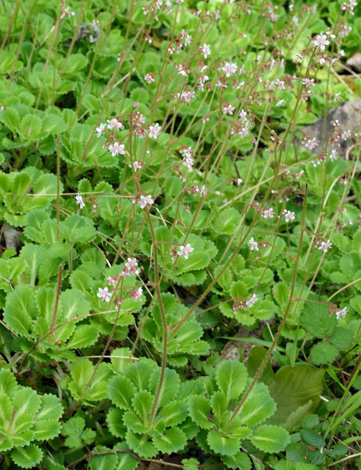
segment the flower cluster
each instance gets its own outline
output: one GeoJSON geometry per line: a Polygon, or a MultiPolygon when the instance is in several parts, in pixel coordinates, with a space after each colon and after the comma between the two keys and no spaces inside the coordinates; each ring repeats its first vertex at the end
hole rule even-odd
{"type": "Polygon", "coordinates": [[[238,310],[246,310],[252,307],[258,300],[257,296],[254,294],[249,298],[245,298],[239,299],[237,298],[233,299],[234,305],[233,303],[232,309],[234,314],[236,314],[238,310]]]}

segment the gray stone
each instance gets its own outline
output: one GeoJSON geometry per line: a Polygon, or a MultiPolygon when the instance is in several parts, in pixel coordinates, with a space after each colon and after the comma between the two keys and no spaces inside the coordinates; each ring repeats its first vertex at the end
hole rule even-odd
{"type": "MultiPolygon", "coordinates": [[[[326,117],[326,127],[325,140],[327,140],[334,129],[332,123],[338,120],[339,124],[333,134],[334,138],[338,132],[341,133],[350,130],[353,136],[356,133],[361,131],[360,127],[361,113],[361,99],[357,97],[357,99],[343,103],[336,107],[329,110],[326,117]]],[[[311,151],[313,154],[318,155],[322,153],[322,142],[324,123],[324,117],[322,117],[314,123],[303,128],[303,132],[310,138],[315,138],[319,145],[311,151]]],[[[327,153],[329,153],[333,150],[336,150],[337,155],[340,157],[345,158],[348,149],[354,145],[354,139],[350,137],[347,141],[343,140],[338,143],[329,141],[327,148],[327,153]]],[[[303,149],[306,149],[303,141],[301,145],[303,149]]]]}

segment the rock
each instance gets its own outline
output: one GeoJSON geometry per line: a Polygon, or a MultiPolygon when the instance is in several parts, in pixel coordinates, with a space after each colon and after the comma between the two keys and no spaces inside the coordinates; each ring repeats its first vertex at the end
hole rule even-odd
{"type": "MultiPolygon", "coordinates": [[[[335,135],[350,130],[352,134],[359,132],[361,116],[361,98],[354,99],[356,100],[349,101],[329,110],[326,117],[326,129],[325,140],[329,137],[332,132],[334,137],[335,135]],[[331,124],[337,120],[339,120],[339,124],[335,130],[331,124]]],[[[318,155],[322,153],[322,140],[324,124],[324,117],[322,117],[314,123],[303,128],[302,131],[311,139],[315,138],[319,145],[311,151],[313,154],[318,155]]],[[[329,141],[327,148],[327,153],[329,153],[333,150],[336,150],[337,155],[340,157],[345,158],[348,149],[355,144],[351,137],[346,141],[341,139],[339,144],[329,141]]],[[[303,149],[307,149],[302,141],[301,145],[303,149]]]]}
{"type": "Polygon", "coordinates": [[[5,243],[6,249],[10,249],[17,250],[21,244],[20,240],[20,236],[21,232],[15,229],[10,226],[5,222],[3,225],[2,230],[5,241],[5,243]]]}

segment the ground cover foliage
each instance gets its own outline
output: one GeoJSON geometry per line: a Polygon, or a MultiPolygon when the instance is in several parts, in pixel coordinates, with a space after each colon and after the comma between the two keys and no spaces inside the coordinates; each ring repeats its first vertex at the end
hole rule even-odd
{"type": "Polygon", "coordinates": [[[359,47],[361,11],[356,2],[196,1],[71,0],[66,4],[57,0],[2,0],[0,7],[0,215],[1,221],[0,296],[0,456],[2,468],[133,470],[147,468],[297,470],[360,468],[361,398],[361,236],[358,132],[340,131],[338,122],[320,142],[310,138],[301,130],[341,103],[354,99],[360,91],[360,79],[344,63],[359,47]],[[352,143],[346,155],[341,155],[344,142],[352,143]],[[340,145],[340,151],[328,151],[328,144],[340,145]],[[10,243],[7,235],[12,227],[15,241],[10,243]]]}

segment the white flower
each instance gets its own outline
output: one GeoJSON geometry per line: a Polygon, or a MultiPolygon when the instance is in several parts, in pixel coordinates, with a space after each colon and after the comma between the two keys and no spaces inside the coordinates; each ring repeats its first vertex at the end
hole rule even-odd
{"type": "Polygon", "coordinates": [[[227,104],[229,105],[224,105],[223,108],[223,114],[226,114],[233,115],[233,111],[235,110],[235,106],[234,108],[231,104],[227,104]]]}
{"type": "Polygon", "coordinates": [[[345,307],[341,310],[337,310],[335,311],[336,317],[337,319],[344,318],[346,317],[347,311],[347,307],[345,307]]]}
{"type": "Polygon", "coordinates": [[[202,197],[207,195],[208,193],[206,189],[205,185],[203,185],[200,190],[199,192],[202,197]]]}
{"type": "Polygon", "coordinates": [[[85,206],[85,204],[81,195],[77,194],[75,197],[76,203],[77,204],[79,205],[80,209],[84,208],[85,206]]]}
{"type": "Polygon", "coordinates": [[[284,213],[286,222],[292,221],[295,220],[295,212],[288,211],[284,211],[286,212],[284,213]]]}
{"type": "Polygon", "coordinates": [[[182,164],[188,168],[190,170],[192,170],[192,166],[194,165],[194,159],[192,157],[188,157],[183,159],[182,164]]]}
{"type": "Polygon", "coordinates": [[[124,127],[122,123],[120,122],[115,118],[114,118],[110,120],[107,120],[108,125],[108,129],[124,129],[124,127]]]}
{"type": "Polygon", "coordinates": [[[237,64],[235,63],[230,63],[226,62],[224,66],[222,67],[222,71],[225,72],[227,78],[228,77],[229,77],[237,72],[237,64]]]}
{"type": "MultiPolygon", "coordinates": [[[[138,161],[134,161],[136,162],[133,162],[133,169],[135,173],[137,170],[142,168],[142,162],[138,161]]],[[[129,167],[131,168],[132,166],[130,163],[129,167]]]]}
{"type": "Polygon", "coordinates": [[[255,241],[253,237],[248,241],[248,243],[250,250],[260,251],[259,250],[258,243],[255,241]]]}
{"type": "Polygon", "coordinates": [[[108,291],[108,287],[103,288],[105,289],[98,288],[98,290],[97,297],[101,298],[101,301],[104,302],[109,302],[111,297],[111,295],[108,291]]]}
{"type": "Polygon", "coordinates": [[[321,32],[320,34],[316,36],[312,42],[314,46],[319,47],[322,51],[326,49],[324,48],[331,43],[327,40],[327,36],[325,35],[321,32]]]}
{"type": "Polygon", "coordinates": [[[238,178],[236,181],[236,182],[238,186],[244,181],[240,178],[238,178]]]}
{"type": "Polygon", "coordinates": [[[323,250],[325,254],[326,252],[327,254],[328,250],[332,247],[332,244],[328,238],[328,241],[326,242],[322,241],[319,247],[318,248],[319,250],[323,250]]]}
{"type": "Polygon", "coordinates": [[[336,153],[336,150],[332,150],[331,155],[330,153],[329,157],[331,161],[332,162],[338,159],[338,157],[336,153]]]}
{"type": "Polygon", "coordinates": [[[194,251],[194,247],[193,249],[189,243],[185,246],[180,246],[178,251],[177,252],[178,255],[180,256],[184,256],[185,259],[188,259],[188,254],[194,251]]]}
{"type": "Polygon", "coordinates": [[[140,198],[140,200],[138,200],[138,203],[143,210],[147,205],[151,206],[154,202],[154,201],[151,196],[151,195],[146,196],[141,195],[140,198]]]}
{"type": "Polygon", "coordinates": [[[305,145],[305,147],[309,149],[309,150],[313,150],[314,148],[318,146],[318,144],[316,140],[316,138],[312,138],[314,139],[308,139],[305,145]]]}
{"type": "Polygon", "coordinates": [[[285,101],[286,100],[282,99],[278,101],[275,106],[276,107],[282,106],[285,102],[285,101]]]}
{"type": "Polygon", "coordinates": [[[246,306],[249,308],[251,308],[258,300],[257,296],[254,293],[251,298],[250,296],[250,299],[246,301],[246,306]]]}
{"type": "Polygon", "coordinates": [[[261,214],[264,219],[271,219],[273,218],[275,214],[274,215],[274,210],[271,208],[263,210],[263,213],[261,214]]]}
{"type": "Polygon", "coordinates": [[[149,137],[157,139],[159,136],[161,130],[161,126],[157,123],[156,122],[155,126],[150,126],[149,129],[149,137]]]}
{"type": "Polygon", "coordinates": [[[106,125],[105,123],[101,123],[96,129],[97,134],[97,138],[98,138],[103,134],[105,133],[106,129],[106,125]]]}
{"type": "Polygon", "coordinates": [[[202,51],[204,55],[204,58],[207,59],[207,58],[211,53],[210,46],[206,44],[204,44],[202,48],[202,51]]]}
{"type": "Polygon", "coordinates": [[[113,157],[119,154],[123,155],[126,154],[125,146],[122,144],[117,143],[119,142],[114,142],[114,144],[109,145],[109,149],[113,157]]]}
{"type": "Polygon", "coordinates": [[[137,290],[131,291],[131,297],[137,301],[141,301],[141,297],[143,292],[143,290],[140,286],[137,290]]]}
{"type": "Polygon", "coordinates": [[[107,280],[109,285],[114,287],[116,286],[118,281],[117,276],[112,276],[114,277],[109,276],[105,279],[107,280]]]}
{"type": "Polygon", "coordinates": [[[154,75],[153,73],[150,73],[146,74],[144,78],[147,83],[151,83],[155,81],[154,75]]]}

